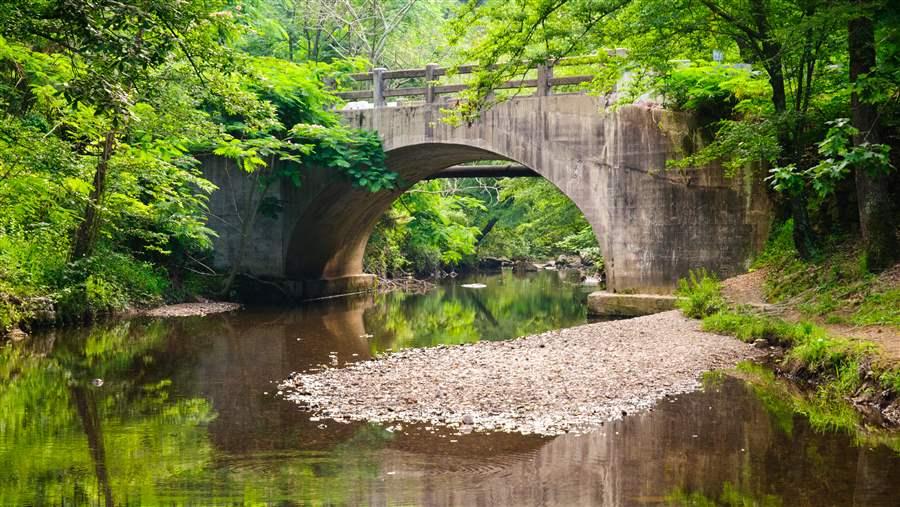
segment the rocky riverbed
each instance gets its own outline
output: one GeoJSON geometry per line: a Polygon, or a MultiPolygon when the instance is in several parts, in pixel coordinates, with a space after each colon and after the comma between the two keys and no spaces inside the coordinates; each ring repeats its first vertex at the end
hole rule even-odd
{"type": "Polygon", "coordinates": [[[407,350],[344,367],[293,375],[279,385],[281,395],[312,411],[311,416],[343,421],[360,420],[388,423],[421,423],[446,426],[463,431],[506,431],[549,435],[583,431],[632,412],[649,409],[661,399],[697,389],[702,372],[732,366],[740,360],[758,356],[764,353],[735,339],[699,331],[699,322],[684,318],[677,310],[644,317],[585,325],[507,341],[407,350]]]}

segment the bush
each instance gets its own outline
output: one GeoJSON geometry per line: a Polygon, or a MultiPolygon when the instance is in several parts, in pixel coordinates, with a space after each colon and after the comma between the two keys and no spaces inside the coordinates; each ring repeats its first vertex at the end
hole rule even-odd
{"type": "Polygon", "coordinates": [[[702,318],[713,314],[725,308],[726,304],[721,294],[721,285],[717,278],[703,269],[698,270],[691,270],[688,278],[679,280],[678,287],[676,294],[679,298],[677,305],[686,316],[693,318],[702,318]]]}

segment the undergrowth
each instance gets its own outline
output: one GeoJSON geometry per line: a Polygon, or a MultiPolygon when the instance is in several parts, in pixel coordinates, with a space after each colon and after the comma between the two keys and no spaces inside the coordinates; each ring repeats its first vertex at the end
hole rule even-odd
{"type": "Polygon", "coordinates": [[[12,238],[8,235],[0,238],[2,245],[0,249],[0,336],[29,317],[23,307],[25,299],[41,297],[53,302],[59,321],[75,321],[136,306],[155,305],[163,302],[171,286],[168,277],[163,269],[126,253],[100,248],[89,258],[77,262],[67,263],[65,250],[38,247],[34,241],[24,238],[12,238]]]}
{"type": "Polygon", "coordinates": [[[755,313],[745,307],[729,308],[722,299],[720,284],[714,277],[706,273],[699,272],[680,282],[679,294],[682,298],[680,305],[686,315],[702,319],[702,330],[734,336],[746,342],[762,339],[771,344],[783,346],[789,349],[784,359],[784,368],[822,381],[819,388],[830,395],[846,397],[857,392],[865,384],[867,371],[872,373],[871,379],[882,389],[888,390],[895,396],[900,396],[900,367],[887,367],[879,365],[878,349],[874,344],[830,335],[825,328],[809,322],[791,323],[779,318],[755,313]]]}
{"type": "Polygon", "coordinates": [[[682,310],[686,316],[693,318],[702,318],[715,313],[726,307],[726,303],[721,294],[721,285],[717,278],[703,269],[698,270],[690,270],[688,278],[679,280],[678,288],[676,291],[678,308],[682,310]]]}
{"type": "Polygon", "coordinates": [[[900,273],[899,265],[879,275],[870,273],[865,257],[854,238],[836,236],[828,237],[818,258],[807,261],[801,260],[793,245],[793,224],[790,220],[773,228],[767,247],[755,261],[753,267],[768,269],[766,282],[764,288],[768,299],[774,303],[789,302],[806,317],[824,317],[828,324],[844,323],[858,325],[885,325],[900,327],[900,289],[897,284],[900,273]]]}

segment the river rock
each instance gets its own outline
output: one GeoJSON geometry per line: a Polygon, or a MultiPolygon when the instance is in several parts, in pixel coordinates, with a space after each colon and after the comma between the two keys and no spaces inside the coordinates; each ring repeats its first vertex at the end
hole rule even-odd
{"type": "Polygon", "coordinates": [[[602,423],[651,408],[663,395],[690,392],[699,385],[698,379],[704,371],[732,366],[740,360],[764,355],[753,347],[736,339],[699,331],[699,322],[684,318],[677,310],[644,317],[583,325],[502,342],[481,341],[475,344],[405,350],[376,359],[325,370],[295,375],[278,385],[285,398],[316,415],[390,424],[416,422],[430,426],[469,427],[474,431],[513,431],[525,434],[555,435],[594,428],[602,423]],[[415,405],[405,402],[415,398],[415,405]]]}
{"type": "Polygon", "coordinates": [[[517,262],[514,266],[514,270],[518,272],[535,272],[539,271],[540,267],[534,263],[522,260],[517,262]]]}
{"type": "Polygon", "coordinates": [[[582,265],[582,258],[578,255],[566,255],[564,254],[559,256],[556,260],[556,266],[559,267],[563,266],[568,267],[576,267],[582,265]]]}

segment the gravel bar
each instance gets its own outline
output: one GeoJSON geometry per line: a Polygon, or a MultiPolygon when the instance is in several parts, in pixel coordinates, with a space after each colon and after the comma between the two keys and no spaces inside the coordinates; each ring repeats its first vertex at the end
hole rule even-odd
{"type": "Polygon", "coordinates": [[[181,317],[204,316],[212,314],[223,313],[240,309],[242,306],[236,303],[224,302],[196,302],[194,303],[183,303],[158,307],[144,312],[144,315],[152,317],[163,317],[167,318],[174,317],[181,317]]]}
{"type": "Polygon", "coordinates": [[[702,372],[734,366],[740,360],[760,356],[762,352],[733,338],[702,332],[697,321],[686,319],[676,310],[648,316],[586,325],[505,341],[406,350],[345,367],[304,374],[296,373],[279,385],[281,395],[312,411],[314,416],[346,421],[361,420],[384,423],[407,422],[447,426],[464,431],[501,431],[548,435],[585,431],[608,421],[652,407],[662,397],[696,390],[702,372]]]}

